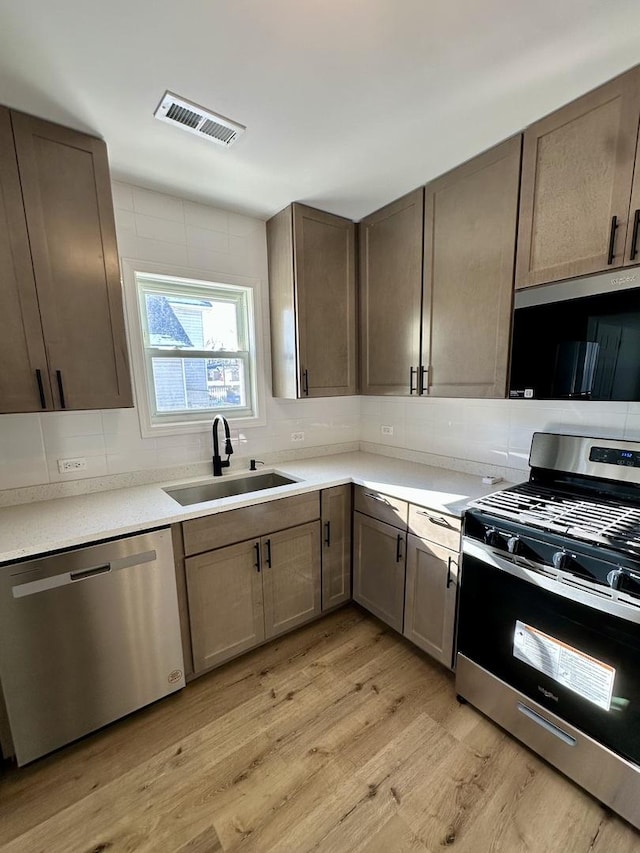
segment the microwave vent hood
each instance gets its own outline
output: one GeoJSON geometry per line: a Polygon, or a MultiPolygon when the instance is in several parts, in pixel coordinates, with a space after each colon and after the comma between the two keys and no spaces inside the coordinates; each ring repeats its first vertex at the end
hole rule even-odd
{"type": "Polygon", "coordinates": [[[553,303],[636,288],[640,288],[640,267],[623,270],[609,271],[582,278],[565,280],[545,285],[540,285],[515,291],[514,308],[524,308],[553,303]]]}

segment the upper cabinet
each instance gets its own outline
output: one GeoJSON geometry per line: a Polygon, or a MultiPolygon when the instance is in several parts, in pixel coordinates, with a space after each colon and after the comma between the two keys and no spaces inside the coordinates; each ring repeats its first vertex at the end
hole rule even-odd
{"type": "Polygon", "coordinates": [[[14,365],[1,381],[0,412],[17,412],[59,409],[91,409],[132,406],[132,401],[106,145],[99,139],[17,112],[0,107],[0,181],[2,189],[0,252],[0,304],[17,320],[8,338],[4,334],[0,348],[4,365],[14,365]]]}
{"type": "Polygon", "coordinates": [[[423,364],[428,366],[420,391],[435,396],[473,397],[504,397],[507,383],[521,152],[521,135],[488,151],[428,184],[425,195],[424,286],[422,335],[423,364]]]}
{"type": "Polygon", "coordinates": [[[420,320],[422,288],[423,192],[420,188],[365,218],[359,225],[360,275],[361,377],[361,391],[365,394],[390,394],[403,395],[416,392],[420,383],[420,320]]]}
{"type": "Polygon", "coordinates": [[[296,203],[279,213],[267,222],[273,381],[273,394],[277,397],[294,398],[351,395],[357,392],[355,227],[354,222],[296,203]]]}
{"type": "Polygon", "coordinates": [[[640,180],[636,174],[636,187],[631,200],[640,113],[640,70],[636,68],[564,107],[531,126],[524,133],[521,194],[517,252],[516,287],[520,288],[591,273],[638,262],[636,243],[638,235],[636,208],[640,208],[640,180]]]}

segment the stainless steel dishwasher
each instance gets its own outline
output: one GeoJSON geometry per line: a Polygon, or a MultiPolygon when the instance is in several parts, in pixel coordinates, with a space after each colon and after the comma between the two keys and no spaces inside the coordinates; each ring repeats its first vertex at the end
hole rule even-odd
{"type": "Polygon", "coordinates": [[[164,529],[0,567],[0,678],[17,762],[20,766],[178,689],[185,685],[173,554],[170,530],[164,529]]]}

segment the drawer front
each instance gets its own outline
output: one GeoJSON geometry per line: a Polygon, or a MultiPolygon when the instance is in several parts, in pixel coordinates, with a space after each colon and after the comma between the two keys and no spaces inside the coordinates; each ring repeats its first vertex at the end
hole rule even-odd
{"type": "Polygon", "coordinates": [[[412,534],[458,552],[460,550],[461,520],[456,517],[444,514],[440,512],[411,504],[409,508],[409,530],[412,534]]]}
{"type": "Polygon", "coordinates": [[[248,539],[262,536],[272,532],[296,526],[320,518],[320,500],[319,491],[271,501],[251,506],[190,520],[183,523],[184,551],[187,556],[211,550],[248,539]]]}
{"type": "Polygon", "coordinates": [[[406,530],[408,515],[408,503],[372,489],[360,486],[354,486],[354,509],[369,516],[392,525],[402,530],[406,530]]]}

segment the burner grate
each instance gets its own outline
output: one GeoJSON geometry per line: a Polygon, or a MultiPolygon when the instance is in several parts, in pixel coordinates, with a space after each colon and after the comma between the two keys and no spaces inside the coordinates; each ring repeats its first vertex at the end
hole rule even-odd
{"type": "Polygon", "coordinates": [[[640,548],[640,508],[611,502],[604,502],[589,498],[567,495],[558,491],[527,483],[489,495],[475,501],[472,505],[516,521],[582,539],[609,544],[615,543],[628,547],[640,548]]]}

